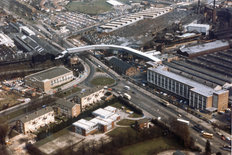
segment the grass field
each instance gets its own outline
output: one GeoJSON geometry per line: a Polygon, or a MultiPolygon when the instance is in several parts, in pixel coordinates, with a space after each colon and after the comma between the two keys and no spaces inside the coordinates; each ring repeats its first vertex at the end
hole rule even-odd
{"type": "Polygon", "coordinates": [[[176,140],[169,137],[160,137],[158,138],[154,138],[156,139],[149,140],[142,142],[127,146],[120,149],[121,153],[124,155],[129,155],[133,154],[134,155],[143,155],[152,154],[152,152],[156,150],[173,149],[180,149],[183,147],[179,144],[178,144],[176,140]]]}
{"type": "Polygon", "coordinates": [[[135,123],[135,120],[132,120],[124,119],[120,121],[116,124],[120,125],[129,126],[135,123]]]}
{"type": "Polygon", "coordinates": [[[110,132],[106,134],[109,136],[114,137],[119,135],[124,134],[128,132],[130,132],[132,134],[136,134],[136,131],[130,127],[118,127],[116,128],[110,132]]]}
{"type": "Polygon", "coordinates": [[[113,84],[115,81],[116,80],[106,77],[98,77],[94,78],[91,82],[92,85],[99,86],[104,86],[113,84]]]}
{"type": "Polygon", "coordinates": [[[91,0],[93,1],[85,2],[75,2],[75,1],[68,3],[69,4],[65,7],[69,10],[67,11],[76,11],[87,14],[92,15],[94,15],[102,13],[110,10],[111,8],[111,4],[110,6],[107,2],[106,4],[106,0],[91,0]]]}

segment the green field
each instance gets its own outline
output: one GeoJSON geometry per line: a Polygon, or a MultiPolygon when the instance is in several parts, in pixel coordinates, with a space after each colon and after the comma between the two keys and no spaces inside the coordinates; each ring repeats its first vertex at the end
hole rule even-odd
{"type": "Polygon", "coordinates": [[[118,125],[129,126],[133,124],[135,124],[135,120],[132,120],[124,119],[122,120],[117,123],[118,125]]]}
{"type": "Polygon", "coordinates": [[[109,136],[114,137],[122,134],[129,133],[135,135],[136,133],[136,131],[130,127],[118,127],[114,129],[108,133],[106,134],[109,136]]]}
{"type": "Polygon", "coordinates": [[[143,155],[152,154],[154,150],[155,151],[159,152],[159,150],[162,151],[160,150],[177,149],[181,149],[182,147],[181,145],[176,142],[176,140],[169,137],[158,137],[160,138],[155,138],[151,140],[147,140],[143,142],[138,143],[121,148],[120,150],[123,155],[132,155],[130,154],[137,155],[143,155]]]}
{"type": "Polygon", "coordinates": [[[111,8],[111,4],[110,6],[107,2],[106,4],[106,0],[92,0],[92,1],[76,2],[75,1],[68,3],[69,4],[65,7],[69,10],[67,11],[76,11],[87,14],[92,15],[94,15],[102,13],[110,10],[111,8]]]}
{"type": "Polygon", "coordinates": [[[94,78],[91,82],[92,85],[99,86],[104,86],[113,84],[115,81],[114,79],[106,77],[98,77],[94,78]]]}

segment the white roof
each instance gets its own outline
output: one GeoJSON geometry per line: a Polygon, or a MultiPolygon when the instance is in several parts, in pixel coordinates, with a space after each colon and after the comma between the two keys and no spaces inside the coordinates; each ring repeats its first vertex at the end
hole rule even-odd
{"type": "Polygon", "coordinates": [[[113,120],[115,120],[120,116],[118,114],[114,114],[109,117],[109,118],[113,120]]]}
{"type": "Polygon", "coordinates": [[[186,26],[189,27],[189,26],[196,27],[205,27],[208,31],[210,29],[210,25],[206,24],[198,24],[192,23],[186,26]]]}
{"type": "Polygon", "coordinates": [[[27,32],[31,35],[35,35],[35,34],[32,30],[25,26],[21,26],[20,28],[21,28],[27,32]]]}
{"type": "Polygon", "coordinates": [[[107,110],[100,108],[92,112],[93,115],[99,116],[103,118],[107,118],[113,115],[113,113],[107,110]]]}
{"type": "Polygon", "coordinates": [[[82,119],[78,120],[78,121],[73,123],[73,125],[83,129],[87,130],[87,131],[92,129],[96,124],[97,126],[97,123],[89,121],[82,119]]]}
{"type": "Polygon", "coordinates": [[[94,118],[89,121],[93,122],[97,124],[105,125],[109,125],[114,121],[111,119],[105,119],[98,116],[94,118]]]}
{"type": "Polygon", "coordinates": [[[116,111],[117,108],[110,106],[105,107],[104,109],[109,111],[112,112],[116,111]]]}
{"type": "Polygon", "coordinates": [[[114,6],[124,5],[122,3],[115,0],[107,0],[106,2],[114,6]]]}

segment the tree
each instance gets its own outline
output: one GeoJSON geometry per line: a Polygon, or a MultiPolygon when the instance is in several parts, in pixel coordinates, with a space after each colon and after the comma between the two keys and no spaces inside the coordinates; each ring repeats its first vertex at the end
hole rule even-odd
{"type": "Polygon", "coordinates": [[[211,146],[209,140],[207,140],[205,148],[205,153],[206,155],[210,155],[211,153],[211,146]]]}
{"type": "Polygon", "coordinates": [[[216,155],[222,155],[222,153],[221,152],[217,152],[216,155]]]}
{"type": "Polygon", "coordinates": [[[6,119],[5,121],[2,117],[0,120],[0,145],[5,145],[6,143],[6,139],[8,131],[8,124],[6,123],[6,119]]]}

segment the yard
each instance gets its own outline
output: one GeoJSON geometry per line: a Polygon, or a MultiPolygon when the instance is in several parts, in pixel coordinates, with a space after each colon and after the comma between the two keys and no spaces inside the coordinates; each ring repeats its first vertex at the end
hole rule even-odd
{"type": "Polygon", "coordinates": [[[106,77],[98,77],[94,78],[91,82],[92,85],[99,86],[104,86],[113,84],[115,81],[114,79],[106,77]]]}
{"type": "Polygon", "coordinates": [[[130,154],[137,155],[142,155],[153,154],[154,151],[158,152],[163,150],[174,149],[182,149],[182,147],[174,138],[170,137],[158,137],[160,138],[156,138],[149,140],[147,140],[143,142],[141,142],[131,145],[121,148],[120,150],[123,155],[132,155],[130,154]]]}
{"type": "Polygon", "coordinates": [[[79,2],[75,2],[75,1],[68,3],[69,4],[65,7],[69,10],[67,11],[75,11],[80,12],[85,14],[94,15],[102,13],[110,10],[111,8],[111,4],[110,6],[107,2],[106,4],[106,0],[91,0],[93,1],[79,2]]]}

